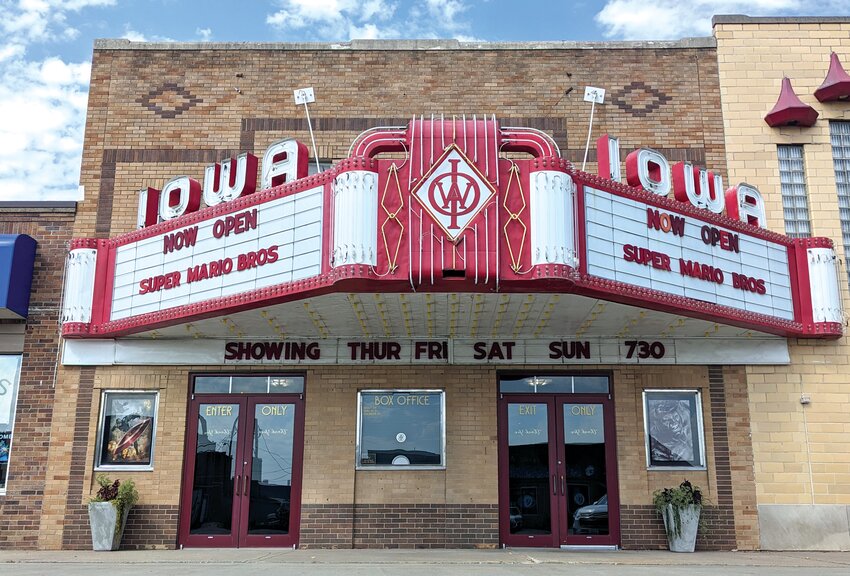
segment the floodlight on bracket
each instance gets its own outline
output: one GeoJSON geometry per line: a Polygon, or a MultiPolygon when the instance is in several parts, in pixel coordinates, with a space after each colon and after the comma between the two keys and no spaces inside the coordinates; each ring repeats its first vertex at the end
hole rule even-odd
{"type": "Polygon", "coordinates": [[[294,98],[296,105],[304,104],[305,112],[312,144],[317,169],[317,173],[321,173],[321,168],[318,154],[308,108],[308,104],[315,102],[315,97],[313,87],[309,87],[305,88],[294,90],[294,98]]]}
{"type": "Polygon", "coordinates": [[[582,166],[582,170],[584,172],[588,154],[595,108],[596,103],[603,104],[605,96],[605,89],[589,86],[585,87],[584,101],[591,102],[591,110],[587,137],[586,144],[582,166]]]}

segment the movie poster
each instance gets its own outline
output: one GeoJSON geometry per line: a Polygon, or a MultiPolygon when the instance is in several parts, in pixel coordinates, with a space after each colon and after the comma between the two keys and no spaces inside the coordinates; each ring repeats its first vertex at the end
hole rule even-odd
{"type": "Polygon", "coordinates": [[[11,431],[5,430],[7,431],[0,431],[0,463],[4,464],[8,463],[10,446],[11,440],[11,431]]]}
{"type": "Polygon", "coordinates": [[[153,392],[137,393],[105,392],[103,396],[104,403],[102,413],[101,436],[98,467],[151,467],[152,461],[155,426],[155,415],[157,399],[157,393],[153,392]]]}
{"type": "Polygon", "coordinates": [[[697,399],[698,395],[692,392],[647,392],[645,405],[647,424],[649,460],[651,466],[700,467],[704,465],[702,461],[697,399]]]}

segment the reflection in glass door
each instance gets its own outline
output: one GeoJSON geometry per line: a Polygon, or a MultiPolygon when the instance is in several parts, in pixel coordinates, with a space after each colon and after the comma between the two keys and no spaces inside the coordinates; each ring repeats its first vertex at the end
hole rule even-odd
{"type": "Polygon", "coordinates": [[[612,403],[607,395],[565,394],[503,394],[499,402],[500,482],[500,531],[502,543],[512,546],[600,545],[615,546],[619,544],[619,502],[617,486],[612,403]]]}
{"type": "MultiPolygon", "coordinates": [[[[553,500],[550,496],[550,488],[554,486],[554,473],[551,466],[554,442],[550,442],[549,404],[540,402],[536,399],[532,402],[514,401],[507,403],[509,531],[515,538],[528,540],[530,544],[539,541],[549,542],[553,536],[552,515],[553,500]]],[[[553,495],[557,493],[552,488],[553,495]]]]}
{"type": "Polygon", "coordinates": [[[246,529],[243,545],[264,545],[278,539],[280,545],[284,545],[285,537],[289,535],[293,509],[292,500],[294,440],[296,405],[289,403],[274,403],[253,401],[251,405],[254,423],[248,460],[250,482],[244,495],[249,500],[242,519],[246,529]]]}
{"type": "Polygon", "coordinates": [[[281,396],[271,397],[198,396],[190,405],[187,441],[187,451],[181,512],[180,544],[186,546],[240,547],[251,546],[273,546],[288,547],[297,544],[300,498],[301,431],[303,427],[302,405],[299,400],[281,396]]]}
{"type": "Polygon", "coordinates": [[[196,406],[194,444],[186,449],[193,449],[193,468],[188,533],[209,544],[220,546],[236,546],[232,520],[239,504],[234,500],[234,488],[238,486],[236,471],[239,457],[238,452],[240,403],[203,402],[196,406]]]}
{"type": "Polygon", "coordinates": [[[610,531],[609,524],[604,404],[590,402],[574,403],[570,402],[561,404],[563,416],[563,449],[565,468],[567,536],[585,536],[584,541],[589,536],[608,536],[610,531]]]}

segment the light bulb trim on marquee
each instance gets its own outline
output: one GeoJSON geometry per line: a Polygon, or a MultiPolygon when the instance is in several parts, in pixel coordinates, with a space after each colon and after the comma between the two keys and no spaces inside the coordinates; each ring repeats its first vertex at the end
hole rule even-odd
{"type": "Polygon", "coordinates": [[[766,229],[765,207],[760,191],[744,182],[725,190],[720,175],[683,161],[671,166],[661,153],[644,147],[626,155],[626,184],[619,183],[619,142],[605,135],[597,141],[599,176],[575,170],[563,159],[551,137],[535,129],[501,127],[495,117],[449,119],[419,116],[404,127],[376,128],[363,133],[351,144],[352,155],[321,174],[307,176],[308,148],[290,137],[271,144],[260,160],[249,152],[206,167],[202,183],[184,175],[139,193],[138,230],[109,239],[76,239],[71,246],[74,264],[65,283],[77,287],[65,297],[62,334],[68,338],[112,338],[336,292],[572,293],[786,336],[835,338],[842,334],[843,317],[834,249],[829,238],[792,239],[766,229]],[[510,159],[520,151],[531,158],[510,159]]]}

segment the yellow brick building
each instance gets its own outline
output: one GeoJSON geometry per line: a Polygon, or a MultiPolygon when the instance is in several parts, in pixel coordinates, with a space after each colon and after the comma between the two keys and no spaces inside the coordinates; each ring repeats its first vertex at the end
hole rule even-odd
{"type": "MultiPolygon", "coordinates": [[[[785,231],[779,152],[781,146],[801,147],[811,235],[832,238],[839,252],[847,245],[847,214],[841,214],[836,170],[842,162],[832,143],[843,122],[850,122],[850,106],[846,100],[820,103],[813,95],[825,80],[833,51],[845,66],[850,62],[850,21],[846,18],[759,18],[719,15],[714,21],[729,181],[746,181],[764,192],[769,228],[785,231]],[[820,114],[812,127],[788,126],[772,128],[763,120],[777,102],[783,77],[789,78],[798,97],[820,114]]],[[[847,508],[850,503],[850,452],[846,449],[850,431],[850,396],[846,386],[850,373],[850,350],[846,336],[831,343],[821,343],[813,347],[810,342],[789,339],[790,366],[747,367],[747,377],[756,485],[762,549],[809,548],[850,549],[847,508]]],[[[848,307],[847,255],[844,251],[841,288],[845,312],[848,307]]]]}

